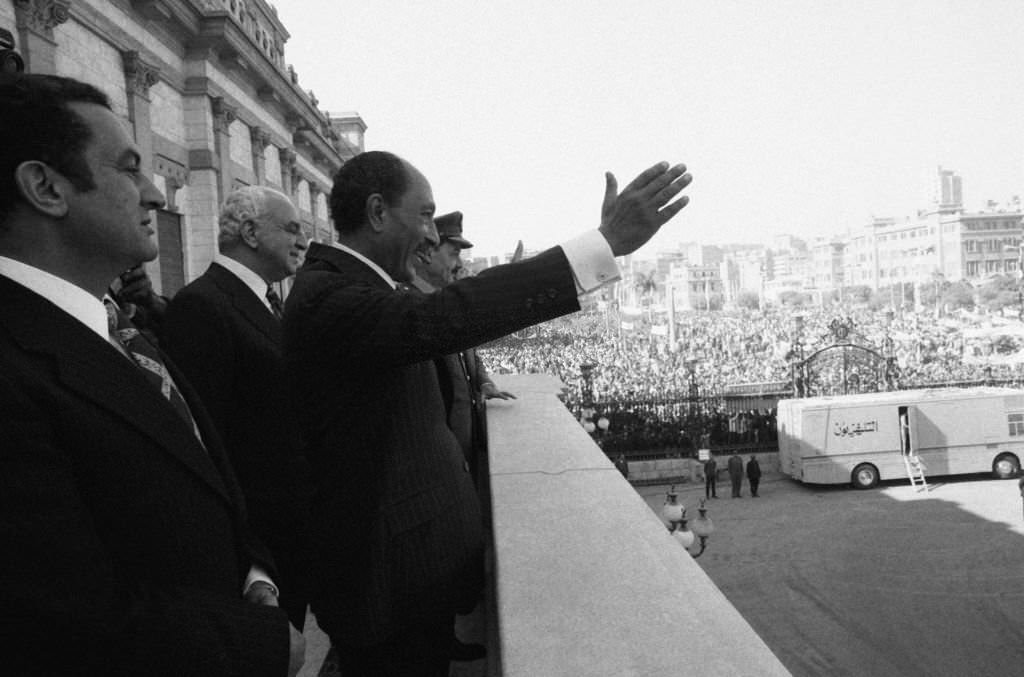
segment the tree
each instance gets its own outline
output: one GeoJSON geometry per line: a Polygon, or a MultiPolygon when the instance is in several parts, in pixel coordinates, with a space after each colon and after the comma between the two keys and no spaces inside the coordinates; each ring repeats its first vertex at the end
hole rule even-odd
{"type": "Polygon", "coordinates": [[[793,290],[786,290],[779,293],[779,302],[783,305],[798,308],[808,305],[811,300],[809,295],[793,290]]]}
{"type": "Polygon", "coordinates": [[[897,309],[906,306],[912,306],[914,302],[914,286],[910,283],[896,283],[883,287],[872,293],[868,304],[871,309],[877,310],[887,306],[897,309]]]}
{"type": "Polygon", "coordinates": [[[634,288],[639,296],[642,300],[642,305],[647,306],[648,322],[652,321],[652,314],[653,312],[651,308],[653,297],[657,290],[656,271],[652,270],[645,274],[641,272],[635,273],[634,284],[634,288]]]}
{"type": "Polygon", "coordinates": [[[991,311],[1001,311],[1008,306],[1015,306],[1018,302],[1018,283],[1012,276],[1000,275],[992,278],[978,289],[978,301],[982,306],[991,311]]]}
{"type": "Polygon", "coordinates": [[[760,297],[756,292],[748,291],[743,291],[738,294],[736,302],[739,307],[757,311],[760,307],[760,297]]]}
{"type": "Polygon", "coordinates": [[[889,288],[882,288],[871,292],[870,296],[867,302],[869,308],[876,311],[893,304],[894,297],[893,297],[889,288]]]}
{"type": "Polygon", "coordinates": [[[657,283],[655,277],[657,272],[653,270],[645,274],[641,272],[636,273],[634,279],[634,288],[641,298],[651,298],[657,290],[657,283]]]}
{"type": "Polygon", "coordinates": [[[942,304],[952,309],[971,309],[975,306],[974,297],[974,289],[967,281],[960,281],[953,283],[947,285],[942,294],[942,304]]]}
{"type": "Polygon", "coordinates": [[[928,307],[933,306],[938,302],[941,302],[942,296],[949,285],[941,276],[934,276],[931,282],[920,284],[921,302],[922,306],[928,307]]]}
{"type": "Polygon", "coordinates": [[[852,285],[854,286],[844,287],[842,292],[843,299],[852,304],[864,304],[868,303],[872,295],[872,291],[870,287],[866,285],[852,285]]]}

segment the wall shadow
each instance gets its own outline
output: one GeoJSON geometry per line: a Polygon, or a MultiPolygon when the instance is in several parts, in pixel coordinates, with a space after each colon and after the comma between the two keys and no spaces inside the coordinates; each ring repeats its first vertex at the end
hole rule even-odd
{"type": "MultiPolygon", "coordinates": [[[[708,503],[717,530],[699,564],[794,676],[846,675],[943,676],[1020,674],[1024,659],[1024,519],[1016,481],[991,480],[979,475],[941,478],[927,493],[913,491],[906,480],[880,483],[874,490],[858,491],[845,486],[804,485],[777,473],[764,479],[759,498],[751,498],[744,481],[743,499],[719,498],[708,503]]],[[[703,496],[703,486],[676,487],[687,506],[703,496]]],[[[654,510],[661,504],[657,487],[638,489],[654,510]]]]}

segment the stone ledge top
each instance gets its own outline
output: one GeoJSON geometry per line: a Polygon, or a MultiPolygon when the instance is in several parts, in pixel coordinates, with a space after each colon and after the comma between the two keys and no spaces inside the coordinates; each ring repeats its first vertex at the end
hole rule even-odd
{"type": "Polygon", "coordinates": [[[495,579],[502,673],[505,677],[695,675],[708,676],[789,675],[785,668],[696,563],[668,534],[667,530],[552,393],[535,376],[497,376],[498,385],[520,399],[488,405],[489,459],[495,554],[495,579]]]}

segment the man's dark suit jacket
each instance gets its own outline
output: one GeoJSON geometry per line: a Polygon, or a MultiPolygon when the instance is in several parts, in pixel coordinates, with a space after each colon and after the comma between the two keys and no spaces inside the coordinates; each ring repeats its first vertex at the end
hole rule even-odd
{"type": "Polygon", "coordinates": [[[308,526],[311,479],[293,401],[288,395],[282,357],[280,323],[244,282],[226,268],[214,263],[204,274],[178,292],[168,308],[162,324],[161,344],[197,391],[222,438],[247,501],[250,525],[274,555],[279,571],[275,580],[281,591],[281,603],[299,629],[307,600],[308,526]]]}
{"type": "Polygon", "coordinates": [[[366,264],[338,249],[312,243],[285,307],[284,328],[286,362],[301,403],[300,411],[309,437],[309,456],[318,487],[314,510],[317,586],[312,608],[334,642],[354,646],[379,644],[421,622],[435,622],[459,608],[471,608],[480,589],[482,543],[480,508],[462,451],[447,424],[434,360],[579,308],[572,270],[559,247],[524,262],[495,268],[431,294],[394,290],[366,264]]]}
{"type": "Polygon", "coordinates": [[[217,436],[196,397],[180,373],[167,364],[195,418],[207,449],[137,366],[92,331],[42,297],[0,275],[0,513],[0,663],[6,675],[284,675],[287,669],[289,636],[286,615],[279,609],[248,604],[241,595],[245,575],[254,562],[273,572],[268,554],[250,534],[244,515],[244,501],[217,436]]]}
{"type": "Polygon", "coordinates": [[[481,386],[482,381],[481,377],[482,367],[475,349],[469,349],[460,353],[448,355],[436,361],[442,395],[446,410],[448,424],[462,447],[467,460],[473,465],[478,454],[483,452],[485,444],[483,423],[485,419],[485,406],[481,386]]]}

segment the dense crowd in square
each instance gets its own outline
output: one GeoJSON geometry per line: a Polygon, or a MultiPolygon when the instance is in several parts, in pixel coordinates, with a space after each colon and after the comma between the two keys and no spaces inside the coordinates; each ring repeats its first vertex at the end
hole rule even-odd
{"type": "Polygon", "coordinates": [[[740,408],[725,401],[729,386],[759,383],[783,396],[792,394],[794,365],[818,351],[846,340],[876,352],[880,359],[891,357],[896,367],[891,387],[907,388],[969,383],[1008,383],[1024,377],[1021,346],[1015,330],[1019,323],[999,316],[957,311],[936,319],[934,309],[897,311],[836,305],[810,308],[775,306],[759,310],[692,311],[677,316],[676,344],[650,331],[660,321],[647,316],[629,317],[630,330],[622,329],[624,317],[613,311],[596,311],[557,319],[491,343],[481,352],[491,373],[553,373],[566,385],[565,403],[578,416],[589,407],[609,421],[608,429],[595,434],[609,453],[647,451],[666,448],[687,453],[700,445],[702,436],[712,446],[773,443],[774,439],[774,410],[770,407],[740,408]],[[829,327],[839,319],[853,332],[840,341],[829,327]],[[594,365],[585,378],[581,365],[594,365]],[[973,337],[985,329],[989,338],[973,337]]]}

